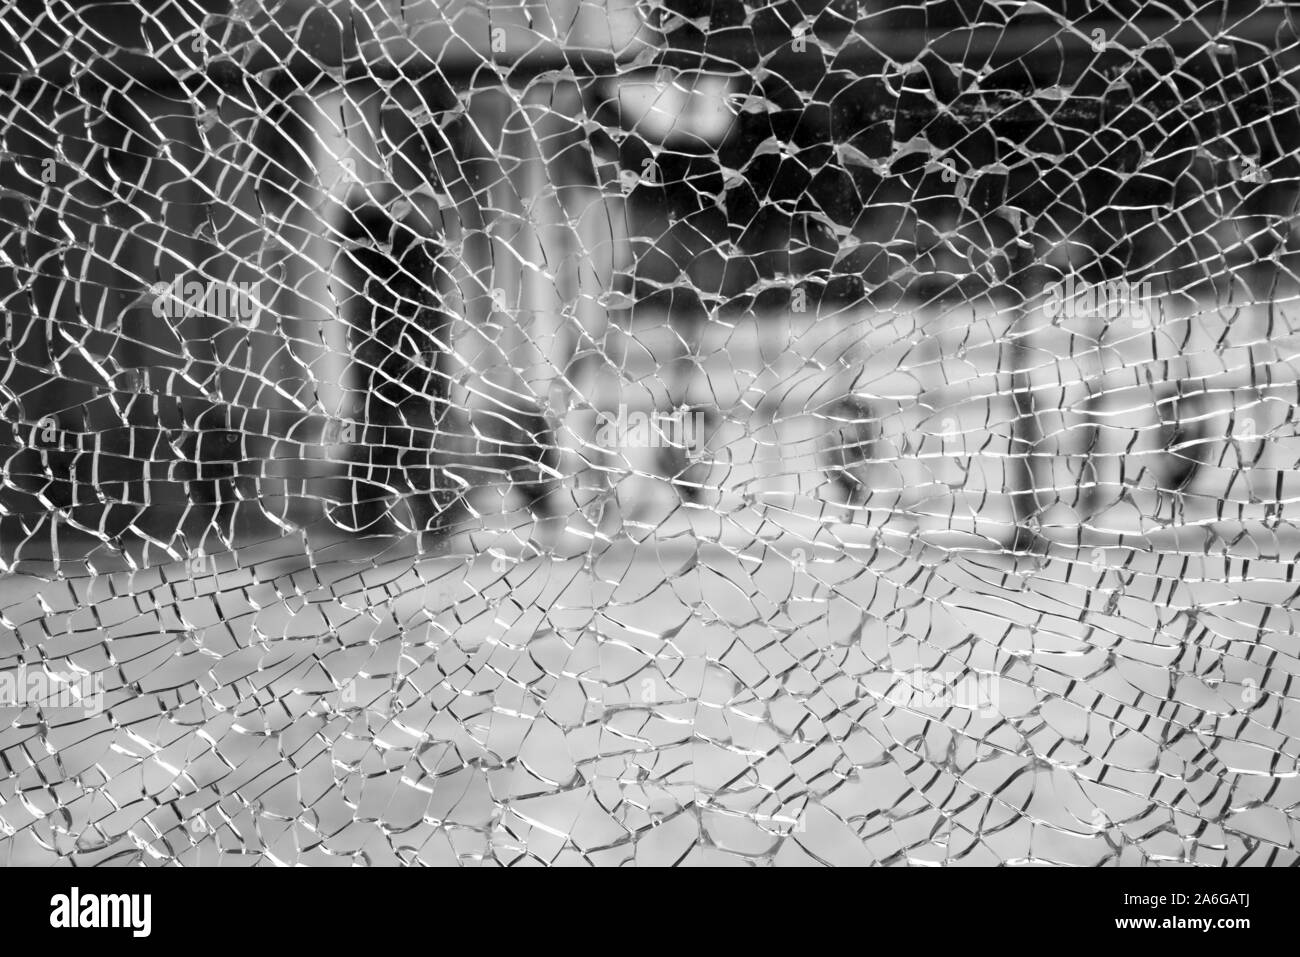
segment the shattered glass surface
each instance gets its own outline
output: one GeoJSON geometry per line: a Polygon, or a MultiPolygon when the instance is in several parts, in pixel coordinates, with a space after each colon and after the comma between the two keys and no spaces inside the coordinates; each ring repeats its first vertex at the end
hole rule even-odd
{"type": "Polygon", "coordinates": [[[0,862],[247,864],[1294,864],[1300,777],[1296,556],[1297,269],[1297,8],[1276,3],[644,0],[64,3],[16,1],[0,11],[0,862]]]}

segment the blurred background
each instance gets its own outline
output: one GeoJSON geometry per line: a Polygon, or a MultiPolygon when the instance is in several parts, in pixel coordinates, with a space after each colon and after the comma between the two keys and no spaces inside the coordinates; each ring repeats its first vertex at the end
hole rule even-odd
{"type": "Polygon", "coordinates": [[[864,2],[268,2],[60,5],[18,1],[0,13],[0,370],[0,666],[105,676],[106,710],[84,716],[0,705],[0,861],[245,863],[1290,863],[1294,856],[1293,535],[1297,173],[1295,9],[1273,3],[864,2]],[[1049,286],[1069,279],[1087,287],[1125,282],[1146,291],[1142,314],[1045,309],[1049,286]],[[948,687],[976,675],[996,698],[982,709],[895,693],[917,669],[948,687]],[[249,291],[249,313],[215,297],[159,303],[175,282],[249,291]],[[655,424],[667,415],[695,426],[669,437],[655,424]]]}

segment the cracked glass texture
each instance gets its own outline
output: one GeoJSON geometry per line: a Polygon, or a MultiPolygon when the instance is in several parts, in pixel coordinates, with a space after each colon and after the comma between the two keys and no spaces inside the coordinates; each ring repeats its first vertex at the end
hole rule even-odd
{"type": "Polygon", "coordinates": [[[1297,11],[1279,3],[792,2],[583,0],[50,4],[16,0],[0,12],[0,862],[196,864],[1294,864],[1300,718],[1296,708],[1297,404],[1297,11]]]}

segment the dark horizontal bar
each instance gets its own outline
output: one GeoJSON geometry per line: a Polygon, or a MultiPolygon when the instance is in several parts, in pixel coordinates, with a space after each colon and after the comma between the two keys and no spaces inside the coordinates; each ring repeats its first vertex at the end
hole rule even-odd
{"type": "Polygon", "coordinates": [[[574,48],[540,35],[530,49],[491,53],[485,36],[482,50],[459,36],[434,51],[417,49],[401,63],[366,51],[387,42],[358,31],[321,29],[321,17],[297,36],[285,29],[286,13],[258,35],[220,52],[221,39],[209,35],[208,42],[218,51],[200,72],[190,68],[172,46],[198,36],[194,31],[171,37],[172,43],[155,57],[139,53],[151,44],[120,26],[121,45],[107,52],[86,44],[85,62],[76,60],[76,51],[56,50],[34,71],[18,52],[0,53],[0,81],[62,84],[87,77],[129,79],[159,91],[207,81],[223,86],[241,85],[247,76],[282,71],[301,87],[366,79],[418,81],[437,77],[452,83],[471,82],[486,69],[497,79],[519,84],[551,72],[570,74],[579,79],[617,76],[642,67],[727,73],[763,69],[782,74],[913,61],[922,51],[948,62],[1011,63],[1035,51],[1092,58],[1088,32],[1101,28],[1111,49],[1137,52],[1166,46],[1185,55],[1214,42],[1273,50],[1280,32],[1300,33],[1287,8],[1265,7],[1227,26],[1214,19],[1145,18],[1136,22],[1091,20],[1085,25],[1064,25],[1045,16],[1026,17],[1014,24],[980,24],[943,31],[838,29],[833,36],[820,36],[813,27],[804,36],[805,53],[794,52],[794,34],[733,27],[708,32],[677,30],[665,48],[632,58],[597,49],[574,48]]]}

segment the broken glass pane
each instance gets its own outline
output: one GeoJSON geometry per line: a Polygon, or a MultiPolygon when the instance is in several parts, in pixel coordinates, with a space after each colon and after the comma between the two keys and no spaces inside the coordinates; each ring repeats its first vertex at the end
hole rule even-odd
{"type": "Polygon", "coordinates": [[[280,0],[69,6],[19,0],[0,13],[0,572],[0,862],[419,863],[1293,863],[1298,747],[1294,521],[1297,315],[1297,13],[1282,3],[885,2],[280,0]]]}

